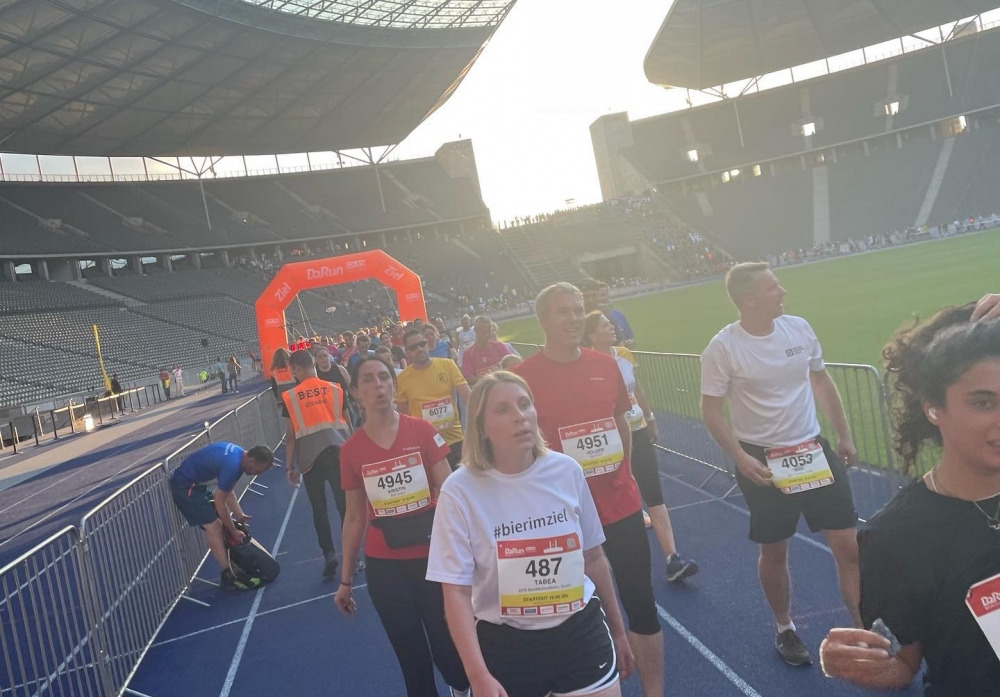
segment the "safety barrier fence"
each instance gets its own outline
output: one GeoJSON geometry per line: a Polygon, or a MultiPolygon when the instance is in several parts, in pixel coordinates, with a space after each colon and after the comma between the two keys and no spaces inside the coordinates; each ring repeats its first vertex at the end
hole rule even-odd
{"type": "MultiPolygon", "coordinates": [[[[283,433],[278,407],[270,389],[241,405],[204,429],[163,461],[143,472],[84,516],[79,526],[68,526],[0,569],[0,697],[107,697],[135,692],[127,688],[133,674],[173,607],[183,598],[207,554],[201,530],[188,526],[171,500],[169,476],[189,454],[212,442],[229,441],[248,447],[262,443],[276,449],[283,433]]],[[[242,495],[253,482],[247,482],[237,494],[242,495]]]]}
{"type": "MultiPolygon", "coordinates": [[[[677,354],[634,351],[637,378],[658,415],[659,449],[703,466],[705,478],[697,483],[703,487],[720,475],[735,478],[734,464],[728,454],[714,441],[701,419],[700,356],[693,354],[677,354]]],[[[903,480],[900,461],[893,449],[886,388],[877,369],[873,366],[841,363],[826,363],[826,370],[837,386],[859,456],[858,476],[853,479],[859,513],[865,518],[885,502],[893,489],[903,480]]],[[[836,432],[819,409],[821,434],[836,444],[836,432]]],[[[514,347],[525,357],[539,350],[539,345],[514,343],[514,347]]],[[[934,454],[928,453],[918,464],[918,472],[932,465],[934,454]]]]}
{"type": "Polygon", "coordinates": [[[121,392],[102,397],[88,397],[83,404],[69,399],[62,407],[46,409],[35,408],[29,412],[0,424],[0,452],[10,446],[16,454],[26,440],[33,440],[36,446],[72,434],[90,431],[108,423],[114,423],[120,416],[144,409],[166,400],[158,384],[129,387],[121,392]]]}

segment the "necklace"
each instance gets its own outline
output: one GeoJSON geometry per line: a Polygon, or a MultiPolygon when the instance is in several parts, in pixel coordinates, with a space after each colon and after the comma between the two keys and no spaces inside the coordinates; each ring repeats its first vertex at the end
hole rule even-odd
{"type": "MultiPolygon", "coordinates": [[[[979,505],[979,501],[971,501],[976,509],[987,519],[987,523],[990,529],[1000,533],[1000,500],[998,500],[996,512],[991,515],[979,505]]],[[[940,495],[944,495],[938,486],[934,477],[933,470],[928,473],[930,483],[934,492],[940,495]]]]}

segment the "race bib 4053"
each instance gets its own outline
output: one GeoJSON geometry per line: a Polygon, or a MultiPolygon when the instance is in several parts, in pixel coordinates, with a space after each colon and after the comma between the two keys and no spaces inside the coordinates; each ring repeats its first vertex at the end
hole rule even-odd
{"type": "Polygon", "coordinates": [[[773,476],[772,481],[775,487],[787,494],[797,493],[830,485],[835,481],[821,444],[815,438],[797,445],[770,449],[766,451],[766,463],[773,476]]]}

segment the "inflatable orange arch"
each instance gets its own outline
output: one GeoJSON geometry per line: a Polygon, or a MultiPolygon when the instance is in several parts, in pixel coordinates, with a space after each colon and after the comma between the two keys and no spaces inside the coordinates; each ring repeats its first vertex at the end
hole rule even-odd
{"type": "Polygon", "coordinates": [[[373,250],[365,252],[285,264],[255,302],[258,335],[265,376],[270,377],[269,365],[276,349],[289,346],[284,311],[300,291],[369,279],[376,279],[395,292],[400,320],[407,321],[419,318],[428,321],[420,276],[381,250],[373,250]]]}

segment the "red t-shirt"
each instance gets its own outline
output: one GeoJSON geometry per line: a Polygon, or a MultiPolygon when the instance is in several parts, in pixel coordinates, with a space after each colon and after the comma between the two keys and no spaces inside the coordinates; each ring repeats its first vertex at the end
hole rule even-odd
{"type": "MultiPolygon", "coordinates": [[[[612,356],[583,347],[581,357],[570,363],[555,362],[540,351],[513,368],[513,372],[524,378],[534,395],[539,427],[549,449],[564,452],[558,429],[594,421],[611,419],[630,410],[631,402],[616,361],[612,356]]],[[[586,477],[602,523],[606,525],[622,520],[640,509],[643,503],[631,470],[627,452],[621,465],[612,472],[586,477]]]]}
{"type": "MultiPolygon", "coordinates": [[[[404,458],[408,459],[418,454],[428,483],[432,482],[431,467],[447,457],[450,450],[443,439],[431,424],[423,420],[401,414],[396,438],[389,450],[382,448],[371,439],[363,428],[358,429],[340,450],[341,484],[344,490],[365,489],[365,474],[377,477],[378,472],[388,472],[390,468],[398,474],[399,462],[394,469],[391,462],[404,458]]],[[[371,524],[376,514],[369,499],[367,505],[369,523],[366,531],[365,552],[366,556],[383,559],[415,559],[428,557],[429,543],[402,548],[392,549],[387,546],[382,531],[371,524]]],[[[432,508],[436,503],[430,500],[429,504],[432,508]]]]}
{"type": "Polygon", "coordinates": [[[483,348],[476,342],[465,349],[462,359],[462,372],[468,378],[474,378],[481,377],[498,369],[500,362],[504,356],[509,355],[511,351],[501,342],[492,340],[483,348]]]}

